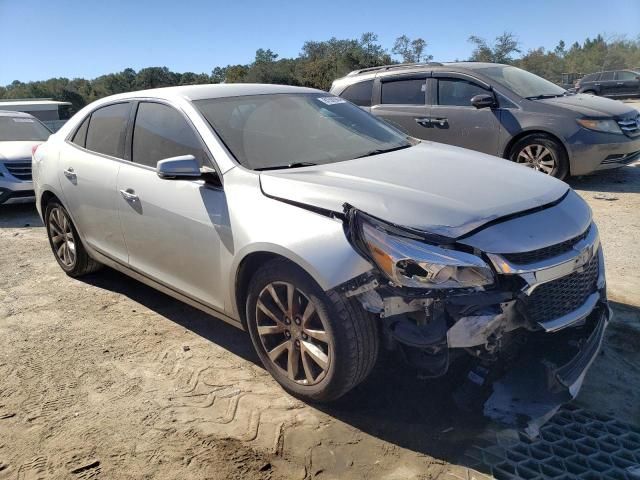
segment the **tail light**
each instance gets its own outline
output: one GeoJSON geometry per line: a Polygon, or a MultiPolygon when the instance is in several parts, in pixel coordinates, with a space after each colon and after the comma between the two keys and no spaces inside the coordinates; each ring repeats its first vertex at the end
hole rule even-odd
{"type": "Polygon", "coordinates": [[[36,152],[38,148],[41,144],[36,144],[38,145],[34,145],[31,150],[32,150],[32,158],[34,157],[36,152]]]}

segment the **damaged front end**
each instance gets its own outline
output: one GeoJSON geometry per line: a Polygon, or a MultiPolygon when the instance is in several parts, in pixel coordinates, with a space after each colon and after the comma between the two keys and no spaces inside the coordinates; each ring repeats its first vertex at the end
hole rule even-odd
{"type": "Polygon", "coordinates": [[[396,351],[424,377],[444,376],[452,365],[461,365],[466,371],[465,379],[453,394],[459,406],[470,409],[482,408],[485,415],[497,421],[524,429],[531,435],[562,405],[577,395],[587,370],[598,352],[611,314],[606,299],[603,258],[596,226],[591,222],[583,233],[570,240],[533,251],[504,255],[485,252],[455,239],[390,224],[345,204],[345,228],[352,245],[377,268],[340,286],[338,290],[345,296],[357,299],[367,311],[379,316],[386,348],[396,351]]]}

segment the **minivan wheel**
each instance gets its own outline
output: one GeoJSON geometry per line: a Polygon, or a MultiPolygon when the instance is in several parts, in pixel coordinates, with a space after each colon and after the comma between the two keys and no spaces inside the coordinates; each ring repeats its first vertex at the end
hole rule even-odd
{"type": "Polygon", "coordinates": [[[291,394],[307,401],[325,402],[337,399],[365,379],[375,364],[378,352],[378,335],[375,321],[359,304],[344,298],[334,292],[327,294],[305,272],[288,261],[279,259],[268,262],[254,276],[249,285],[246,307],[247,326],[254,346],[264,366],[281,386],[291,394]]]}
{"type": "Polygon", "coordinates": [[[581,93],[597,96],[597,93],[595,91],[591,90],[587,90],[581,93]]]}
{"type": "Polygon", "coordinates": [[[48,203],[45,212],[46,227],[50,245],[57,261],[60,266],[69,276],[76,277],[84,275],[95,271],[101,267],[101,264],[90,258],[83,245],[76,229],[66,209],[59,202],[53,201],[48,203]]]}
{"type": "Polygon", "coordinates": [[[532,134],[524,137],[516,142],[511,149],[509,157],[514,162],[560,179],[564,179],[567,175],[569,170],[567,157],[563,147],[560,143],[549,135],[541,134],[532,134]]]}

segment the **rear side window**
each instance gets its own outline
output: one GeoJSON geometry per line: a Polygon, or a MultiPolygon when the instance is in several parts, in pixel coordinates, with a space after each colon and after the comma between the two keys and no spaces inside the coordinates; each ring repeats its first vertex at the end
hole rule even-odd
{"type": "Polygon", "coordinates": [[[129,118],[131,103],[120,103],[100,108],[92,113],[90,122],[86,136],[86,148],[92,151],[115,157],[124,158],[124,140],[127,123],[129,118]]]}
{"type": "Polygon", "coordinates": [[[89,121],[90,121],[90,114],[83,121],[73,137],[72,142],[75,144],[84,148],[86,144],[86,139],[89,121]]]}
{"type": "Polygon", "coordinates": [[[371,101],[373,85],[373,80],[369,80],[351,85],[344,90],[340,96],[359,106],[364,106],[368,107],[371,106],[371,101]]]}
{"type": "Polygon", "coordinates": [[[635,80],[640,76],[640,73],[636,73],[631,71],[620,71],[618,72],[617,73],[617,79],[622,81],[635,80]]]}
{"type": "Polygon", "coordinates": [[[133,162],[152,167],[156,167],[158,161],[163,159],[190,154],[194,156],[202,166],[206,155],[200,141],[192,127],[180,113],[173,108],[162,104],[145,102],[139,104],[133,134],[132,157],[133,162]]]}
{"type": "Polygon", "coordinates": [[[606,81],[613,80],[614,78],[614,72],[603,72],[600,77],[600,81],[606,81]]]}
{"type": "Polygon", "coordinates": [[[590,74],[583,77],[581,81],[582,82],[589,82],[594,81],[599,77],[599,73],[593,73],[595,74],[590,74]]]}
{"type": "Polygon", "coordinates": [[[425,105],[426,80],[422,78],[419,79],[408,79],[389,81],[383,82],[381,86],[381,104],[425,105]]]}
{"type": "Polygon", "coordinates": [[[471,106],[471,98],[480,94],[486,94],[487,90],[469,81],[461,79],[450,79],[438,79],[438,105],[459,106],[471,106]]]}

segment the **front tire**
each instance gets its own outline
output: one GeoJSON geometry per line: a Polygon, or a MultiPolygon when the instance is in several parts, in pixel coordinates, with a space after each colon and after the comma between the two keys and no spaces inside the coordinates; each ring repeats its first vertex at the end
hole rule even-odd
{"type": "Polygon", "coordinates": [[[549,135],[543,134],[531,134],[525,136],[516,142],[510,150],[509,159],[517,163],[541,172],[555,177],[562,180],[569,174],[569,165],[566,153],[562,145],[555,139],[549,135]]]}
{"type": "Polygon", "coordinates": [[[353,388],[368,376],[376,362],[378,351],[378,336],[375,320],[355,301],[344,298],[335,292],[325,293],[308,274],[288,261],[279,259],[268,262],[254,276],[249,285],[246,307],[247,326],[254,346],[264,366],[274,378],[289,393],[306,401],[325,402],[335,400],[353,388]]]}
{"type": "Polygon", "coordinates": [[[100,268],[101,264],[92,259],[88,254],[82,243],[78,233],[67,211],[61,204],[56,201],[52,201],[47,204],[45,211],[45,221],[50,245],[57,262],[67,275],[74,277],[79,277],[86,274],[94,272],[100,268]]]}

